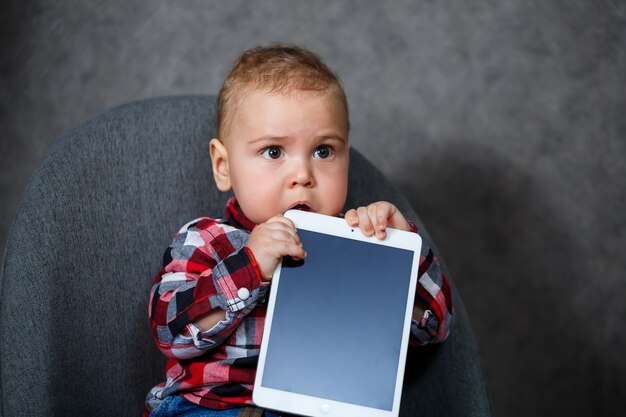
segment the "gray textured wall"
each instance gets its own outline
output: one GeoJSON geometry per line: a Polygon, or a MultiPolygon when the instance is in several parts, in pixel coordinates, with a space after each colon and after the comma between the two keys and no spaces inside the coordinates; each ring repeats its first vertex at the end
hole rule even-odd
{"type": "Polygon", "coordinates": [[[342,76],[351,103],[354,143],[409,197],[434,236],[465,301],[484,355],[495,411],[501,416],[554,415],[625,415],[626,411],[626,332],[625,283],[626,178],[626,2],[622,0],[586,0],[559,3],[555,0],[451,1],[176,1],[114,1],[103,2],[65,1],[4,1],[1,6],[0,156],[0,250],[4,245],[10,222],[31,173],[54,140],[73,125],[111,106],[156,95],[216,92],[232,60],[245,48],[270,41],[299,42],[319,52],[342,76]]]}

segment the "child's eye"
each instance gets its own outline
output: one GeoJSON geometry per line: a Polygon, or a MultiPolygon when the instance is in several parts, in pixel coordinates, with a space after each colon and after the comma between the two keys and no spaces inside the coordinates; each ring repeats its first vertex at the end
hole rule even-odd
{"type": "Polygon", "coordinates": [[[282,154],[282,152],[280,148],[275,146],[270,146],[263,151],[262,156],[267,159],[279,159],[282,154]]]}
{"type": "Polygon", "coordinates": [[[325,159],[331,156],[332,154],[332,150],[329,146],[325,145],[322,145],[315,150],[314,154],[316,158],[325,159]]]}

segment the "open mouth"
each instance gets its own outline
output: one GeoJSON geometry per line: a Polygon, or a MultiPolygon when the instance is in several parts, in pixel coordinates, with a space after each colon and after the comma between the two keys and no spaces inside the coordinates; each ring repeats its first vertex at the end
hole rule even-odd
{"type": "Polygon", "coordinates": [[[305,203],[299,203],[293,206],[289,208],[293,210],[298,210],[310,212],[313,211],[311,207],[307,204],[305,203]]]}

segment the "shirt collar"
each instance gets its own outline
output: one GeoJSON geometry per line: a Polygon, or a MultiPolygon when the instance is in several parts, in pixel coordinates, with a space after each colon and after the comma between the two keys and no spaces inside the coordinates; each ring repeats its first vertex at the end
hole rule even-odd
{"type": "Polygon", "coordinates": [[[226,207],[226,219],[227,223],[235,227],[242,228],[250,232],[253,230],[256,224],[246,217],[239,206],[237,202],[235,197],[231,197],[228,201],[226,207]]]}

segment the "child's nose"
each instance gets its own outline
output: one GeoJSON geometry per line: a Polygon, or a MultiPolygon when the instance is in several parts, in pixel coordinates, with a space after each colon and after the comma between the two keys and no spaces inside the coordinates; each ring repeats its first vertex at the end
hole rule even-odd
{"type": "Polygon", "coordinates": [[[295,165],[289,183],[290,187],[299,186],[311,187],[314,183],[314,177],[312,172],[312,168],[309,164],[305,163],[300,163],[295,165]]]}

